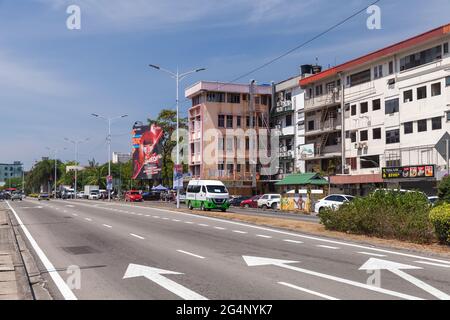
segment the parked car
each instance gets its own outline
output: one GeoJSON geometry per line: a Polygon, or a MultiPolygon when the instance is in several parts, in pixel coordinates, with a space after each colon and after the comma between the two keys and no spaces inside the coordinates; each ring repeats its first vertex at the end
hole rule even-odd
{"type": "Polygon", "coordinates": [[[89,195],[88,198],[90,200],[99,200],[100,196],[100,192],[97,190],[92,190],[89,195]]]}
{"type": "Polygon", "coordinates": [[[140,192],[136,190],[130,190],[125,193],[125,202],[142,202],[143,200],[143,198],[140,192]]]}
{"type": "Polygon", "coordinates": [[[148,201],[156,201],[161,199],[160,193],[158,192],[146,192],[142,193],[143,200],[148,201]]]}
{"type": "Polygon", "coordinates": [[[239,207],[243,200],[244,201],[249,199],[252,197],[246,196],[241,196],[237,197],[231,198],[229,202],[231,206],[239,207]]]}
{"type": "Polygon", "coordinates": [[[432,206],[436,205],[436,204],[439,199],[439,197],[437,196],[430,196],[429,195],[428,200],[432,206]]]}
{"type": "Polygon", "coordinates": [[[18,192],[14,193],[11,196],[11,201],[17,200],[21,201],[23,200],[23,196],[22,193],[18,192]]]}
{"type": "Polygon", "coordinates": [[[258,208],[258,200],[263,196],[259,195],[257,195],[245,200],[244,199],[241,203],[240,201],[240,207],[249,208],[258,208]]]}
{"type": "Polygon", "coordinates": [[[257,204],[258,208],[268,209],[269,208],[275,209],[279,208],[281,200],[281,195],[279,194],[266,194],[257,200],[257,204]]]}
{"type": "Polygon", "coordinates": [[[345,195],[333,194],[317,201],[314,207],[314,211],[315,213],[319,213],[323,211],[323,210],[327,208],[338,209],[343,203],[352,201],[355,197],[350,195],[345,195]]]}
{"type": "Polygon", "coordinates": [[[38,198],[39,201],[44,200],[50,201],[48,200],[50,200],[50,196],[49,193],[41,192],[38,197],[38,198]]]}
{"type": "Polygon", "coordinates": [[[79,192],[77,193],[77,197],[78,199],[82,199],[85,198],[85,194],[84,191],[79,192]]]}

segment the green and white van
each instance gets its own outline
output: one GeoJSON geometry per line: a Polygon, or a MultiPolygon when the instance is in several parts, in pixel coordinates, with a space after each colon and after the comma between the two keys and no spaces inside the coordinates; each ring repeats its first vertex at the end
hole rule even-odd
{"type": "Polygon", "coordinates": [[[203,211],[214,209],[218,209],[224,212],[230,207],[229,198],[229,194],[227,189],[224,184],[220,181],[214,180],[191,180],[187,188],[186,197],[186,202],[189,209],[199,208],[203,211]]]}

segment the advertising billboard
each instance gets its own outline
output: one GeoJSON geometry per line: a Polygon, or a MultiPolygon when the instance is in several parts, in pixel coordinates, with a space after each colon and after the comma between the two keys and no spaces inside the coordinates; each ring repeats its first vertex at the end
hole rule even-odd
{"type": "Polygon", "coordinates": [[[306,145],[301,145],[299,148],[299,153],[302,159],[312,158],[315,156],[315,152],[314,151],[315,145],[313,144],[308,144],[306,145]]]}
{"type": "Polygon", "coordinates": [[[386,180],[393,179],[406,179],[429,178],[435,178],[435,165],[420,165],[418,166],[394,167],[382,168],[382,178],[386,180]]]}
{"type": "Polygon", "coordinates": [[[132,149],[133,171],[133,179],[158,179],[161,177],[162,155],[162,149],[161,142],[164,134],[162,128],[154,124],[150,125],[141,125],[137,124],[133,127],[132,136],[132,149]]]}

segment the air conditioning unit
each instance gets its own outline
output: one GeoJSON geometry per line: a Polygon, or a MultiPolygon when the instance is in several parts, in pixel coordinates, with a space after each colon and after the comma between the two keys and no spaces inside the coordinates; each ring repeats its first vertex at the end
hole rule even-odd
{"type": "Polygon", "coordinates": [[[362,143],[361,144],[361,148],[367,148],[368,147],[368,143],[366,142],[362,143]]]}
{"type": "Polygon", "coordinates": [[[359,143],[355,143],[354,145],[355,149],[359,149],[360,148],[360,144],[359,143]]]}

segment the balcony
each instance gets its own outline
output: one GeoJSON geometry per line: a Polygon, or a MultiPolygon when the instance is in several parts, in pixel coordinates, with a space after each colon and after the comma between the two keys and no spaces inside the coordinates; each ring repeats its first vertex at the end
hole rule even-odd
{"type": "Polygon", "coordinates": [[[281,146],[279,152],[279,158],[285,160],[294,159],[294,152],[293,150],[289,150],[288,151],[287,146],[281,146]]]}
{"type": "Polygon", "coordinates": [[[201,153],[196,153],[198,154],[192,154],[190,158],[191,162],[191,164],[197,164],[201,163],[202,160],[201,153]]]}
{"type": "Polygon", "coordinates": [[[322,121],[318,119],[314,120],[314,126],[311,130],[307,125],[307,127],[305,131],[305,136],[308,136],[321,134],[325,132],[328,132],[340,130],[340,127],[342,123],[340,118],[330,118],[322,122],[322,121]]]}
{"type": "Polygon", "coordinates": [[[280,137],[283,136],[293,136],[295,133],[295,127],[293,126],[282,127],[281,125],[277,125],[273,128],[278,131],[280,137]]]}
{"type": "Polygon", "coordinates": [[[313,97],[308,99],[305,99],[305,111],[311,111],[323,108],[324,107],[330,105],[335,105],[341,103],[340,90],[336,90],[334,91],[317,97],[313,97]]]}

